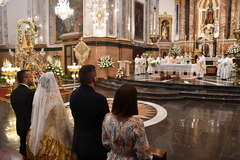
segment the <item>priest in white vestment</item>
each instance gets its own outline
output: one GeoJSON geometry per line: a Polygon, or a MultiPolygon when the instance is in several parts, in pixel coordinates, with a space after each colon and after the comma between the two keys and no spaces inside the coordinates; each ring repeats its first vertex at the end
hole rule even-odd
{"type": "Polygon", "coordinates": [[[222,62],[226,56],[225,54],[224,56],[223,56],[217,60],[217,77],[220,77],[220,73],[222,68],[221,68],[222,66],[222,62]]]}
{"type": "Polygon", "coordinates": [[[147,60],[148,64],[147,73],[149,74],[153,74],[155,71],[155,67],[157,66],[153,66],[152,62],[155,60],[153,57],[149,56],[147,60]]]}
{"type": "Polygon", "coordinates": [[[157,65],[156,67],[156,71],[159,72],[159,68],[161,64],[165,64],[163,62],[163,60],[160,56],[160,54],[156,59],[157,65]]]}
{"type": "Polygon", "coordinates": [[[220,74],[220,79],[225,80],[227,80],[231,78],[234,64],[233,61],[233,59],[232,58],[228,56],[229,57],[226,57],[222,60],[220,74]]]}
{"type": "Polygon", "coordinates": [[[141,73],[141,60],[139,56],[140,55],[137,55],[134,61],[135,63],[135,73],[134,71],[135,75],[140,75],[141,73]]]}
{"type": "Polygon", "coordinates": [[[202,79],[206,73],[206,61],[205,56],[201,53],[203,52],[199,52],[199,55],[197,61],[197,66],[196,73],[197,71],[196,75],[197,73],[197,78],[202,79]]]}
{"type": "Polygon", "coordinates": [[[146,62],[147,64],[146,57],[145,59],[142,55],[140,59],[141,69],[141,74],[146,74],[146,62]]]}

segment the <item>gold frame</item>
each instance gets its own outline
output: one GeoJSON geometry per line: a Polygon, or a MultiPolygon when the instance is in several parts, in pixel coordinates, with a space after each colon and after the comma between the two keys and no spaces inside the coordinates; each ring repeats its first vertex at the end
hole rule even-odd
{"type": "MultiPolygon", "coordinates": [[[[172,39],[172,16],[167,14],[167,12],[164,12],[163,14],[159,16],[159,29],[160,39],[162,38],[161,35],[162,35],[161,30],[162,26],[162,22],[166,20],[167,21],[169,22],[169,40],[171,43],[172,39]]],[[[161,41],[162,41],[162,40],[158,40],[161,41]]]]}

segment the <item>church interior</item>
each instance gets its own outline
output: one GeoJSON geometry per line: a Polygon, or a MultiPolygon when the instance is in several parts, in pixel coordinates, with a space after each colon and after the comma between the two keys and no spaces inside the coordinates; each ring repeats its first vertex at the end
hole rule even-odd
{"type": "Polygon", "coordinates": [[[36,82],[35,89],[41,75],[50,71],[54,74],[70,118],[69,99],[73,91],[80,86],[78,72],[83,65],[91,64],[96,67],[97,76],[96,91],[106,96],[110,108],[117,89],[124,84],[131,84],[137,88],[139,117],[143,120],[149,144],[162,150],[165,154],[165,160],[240,160],[240,154],[240,20],[240,0],[89,0],[0,0],[0,147],[10,147],[17,151],[19,147],[19,138],[16,132],[16,117],[10,103],[10,96],[13,89],[17,86],[16,77],[18,70],[30,70],[36,82]]]}

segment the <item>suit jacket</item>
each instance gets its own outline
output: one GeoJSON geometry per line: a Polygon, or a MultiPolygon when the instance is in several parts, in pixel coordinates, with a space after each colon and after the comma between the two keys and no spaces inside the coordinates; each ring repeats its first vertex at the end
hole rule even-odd
{"type": "Polygon", "coordinates": [[[70,98],[70,106],[74,120],[74,129],[73,144],[72,148],[74,152],[78,155],[78,158],[83,157],[87,160],[88,159],[92,159],[97,160],[106,159],[107,150],[103,146],[101,138],[102,132],[102,123],[104,119],[105,114],[109,112],[108,104],[106,98],[102,95],[98,93],[91,87],[86,85],[82,85],[77,89],[73,92],[70,98]]]}
{"type": "Polygon", "coordinates": [[[20,136],[25,136],[27,133],[30,127],[31,123],[32,104],[33,100],[34,92],[27,87],[23,85],[20,84],[12,93],[10,98],[11,100],[11,104],[16,116],[16,122],[17,134],[20,136]]]}

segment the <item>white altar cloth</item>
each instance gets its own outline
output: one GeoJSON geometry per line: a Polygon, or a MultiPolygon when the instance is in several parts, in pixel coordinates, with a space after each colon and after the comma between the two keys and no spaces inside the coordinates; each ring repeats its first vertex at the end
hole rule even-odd
{"type": "Polygon", "coordinates": [[[197,66],[196,64],[159,64],[157,70],[160,72],[182,72],[182,73],[186,72],[192,74],[195,72],[196,72],[197,66]]]}

